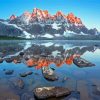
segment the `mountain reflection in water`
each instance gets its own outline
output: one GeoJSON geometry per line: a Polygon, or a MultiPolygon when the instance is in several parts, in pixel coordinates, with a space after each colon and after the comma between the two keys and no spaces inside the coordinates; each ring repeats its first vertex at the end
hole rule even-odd
{"type": "Polygon", "coordinates": [[[5,44],[1,42],[0,45],[1,45],[0,48],[0,57],[5,60],[6,59],[12,60],[12,62],[17,63],[17,61],[18,59],[18,62],[22,62],[26,64],[31,67],[35,65],[37,69],[40,68],[44,67],[43,66],[47,67],[51,64],[54,63],[57,67],[61,67],[64,64],[70,65],[73,64],[73,60],[75,57],[79,57],[83,55],[88,51],[88,52],[92,52],[92,53],[96,51],[96,50],[100,48],[99,45],[98,45],[94,42],[95,43],[91,45],[91,42],[89,46],[89,44],[83,44],[83,45],[80,43],[77,44],[72,42],[68,43],[70,42],[67,43],[67,40],[65,43],[65,41],[61,43],[57,42],[56,44],[56,42],[52,43],[54,42],[43,41],[43,43],[39,41],[38,41],[35,43],[31,41],[19,42],[17,41],[16,43],[15,41],[10,43],[9,42],[5,42],[5,44]],[[23,55],[20,54],[23,53],[23,55]]]}
{"type": "MultiPolygon", "coordinates": [[[[94,84],[95,82],[96,86],[98,84],[100,83],[100,76],[99,74],[100,70],[99,66],[100,52],[100,42],[98,41],[41,41],[26,41],[22,40],[24,41],[0,41],[0,72],[1,70],[0,77],[0,86],[2,84],[1,80],[5,78],[6,82],[4,80],[4,84],[5,83],[11,79],[14,78],[19,78],[21,73],[23,73],[27,71],[32,71],[34,74],[31,75],[26,77],[26,79],[23,79],[25,84],[26,84],[24,90],[19,92],[21,96],[26,90],[30,93],[35,87],[42,86],[62,86],[70,88],[72,90],[78,90],[81,92],[80,86],[81,83],[83,87],[87,87],[83,85],[87,83],[89,85],[88,89],[83,91],[84,92],[89,91],[89,95],[93,96],[93,94],[91,94],[91,85],[89,84],[94,84]],[[58,80],[51,83],[43,78],[41,71],[41,68],[48,67],[52,68],[59,77],[59,79],[58,80]],[[80,68],[73,63],[74,58],[76,58],[77,57],[81,57],[91,62],[96,65],[93,67],[85,67],[80,69],[80,68]],[[9,76],[10,75],[5,75],[5,70],[14,70],[13,74],[9,76]],[[70,79],[66,81],[68,82],[63,82],[67,79],[70,79]],[[98,80],[98,82],[97,84],[96,83],[96,80],[98,80]],[[40,69],[39,71],[36,69],[40,69]]],[[[16,94],[19,91],[14,90],[16,94]]]]}

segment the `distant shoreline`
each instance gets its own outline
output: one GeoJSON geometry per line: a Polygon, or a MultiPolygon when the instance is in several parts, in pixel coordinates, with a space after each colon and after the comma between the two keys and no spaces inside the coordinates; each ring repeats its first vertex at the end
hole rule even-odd
{"type": "Polygon", "coordinates": [[[94,39],[96,38],[92,38],[92,39],[88,37],[89,38],[83,38],[85,39],[79,38],[81,39],[77,38],[69,38],[57,39],[58,38],[54,39],[48,39],[44,38],[44,39],[39,38],[35,39],[37,38],[33,39],[35,38],[29,39],[16,37],[10,37],[4,36],[0,36],[0,40],[62,40],[60,41],[67,40],[100,40],[100,38],[94,39]]]}

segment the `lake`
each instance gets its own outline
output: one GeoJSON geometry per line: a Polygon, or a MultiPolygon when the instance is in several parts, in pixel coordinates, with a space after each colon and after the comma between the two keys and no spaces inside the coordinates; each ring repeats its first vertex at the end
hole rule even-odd
{"type": "Polygon", "coordinates": [[[0,63],[0,100],[35,100],[33,92],[34,88],[38,87],[47,86],[57,86],[66,87],[71,91],[79,91],[80,93],[78,97],[76,93],[74,97],[69,98],[65,97],[48,99],[49,100],[100,100],[100,41],[90,40],[92,41],[85,40],[81,41],[75,40],[64,41],[56,40],[34,40],[36,41],[28,40],[8,40],[10,41],[5,40],[1,40],[0,43],[0,59],[4,59],[0,63]],[[43,67],[47,67],[53,69],[56,74],[58,78],[58,80],[53,81],[47,80],[49,79],[44,78],[42,70],[43,67]],[[83,67],[77,66],[73,61],[76,56],[83,58],[88,61],[94,64],[95,64],[95,66],[87,67],[83,67]],[[25,73],[31,73],[26,75],[25,74],[25,73]]]}

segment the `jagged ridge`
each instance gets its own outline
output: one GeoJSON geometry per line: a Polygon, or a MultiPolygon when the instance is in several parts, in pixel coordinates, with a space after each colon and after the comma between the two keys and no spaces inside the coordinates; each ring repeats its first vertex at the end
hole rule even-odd
{"type": "Polygon", "coordinates": [[[55,15],[51,15],[47,10],[43,10],[36,8],[34,8],[32,12],[33,13],[28,12],[28,11],[24,13],[20,16],[16,16],[13,14],[9,19],[5,21],[6,20],[0,20],[1,24],[5,24],[0,26],[5,26],[5,28],[3,27],[5,31],[0,31],[0,35],[5,35],[9,34],[9,36],[12,36],[14,33],[14,36],[30,38],[43,39],[62,39],[73,38],[71,39],[78,38],[83,38],[83,39],[89,36],[92,37],[100,35],[100,33],[96,28],[92,29],[88,29],[83,23],[81,19],[77,17],[72,13],[70,13],[66,15],[64,14],[60,11],[58,11],[55,15]],[[11,27],[11,26],[14,27],[12,32],[11,27]],[[6,22],[7,24],[4,23],[6,22]],[[16,28],[16,32],[15,30],[16,28]],[[18,32],[20,33],[17,33],[18,32]]]}

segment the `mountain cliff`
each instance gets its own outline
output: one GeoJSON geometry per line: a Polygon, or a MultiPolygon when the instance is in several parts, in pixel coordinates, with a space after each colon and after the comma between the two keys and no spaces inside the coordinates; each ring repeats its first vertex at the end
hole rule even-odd
{"type": "Polygon", "coordinates": [[[72,13],[70,13],[66,15],[64,14],[60,11],[58,11],[55,15],[51,15],[47,10],[43,10],[36,8],[35,7],[31,13],[27,11],[22,14],[23,15],[17,16],[13,14],[9,19],[5,20],[0,19],[0,36],[5,36],[20,37],[25,38],[42,39],[82,39],[95,39],[99,37],[100,37],[100,33],[96,28],[92,29],[88,29],[83,23],[81,19],[77,17],[72,13]]]}

